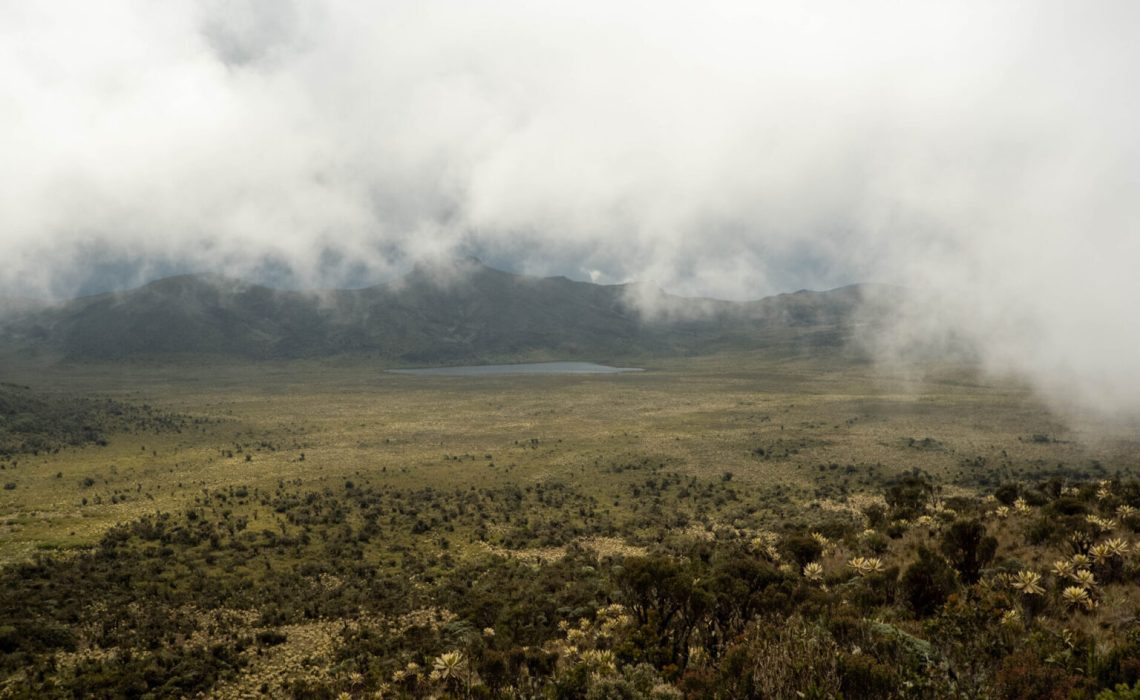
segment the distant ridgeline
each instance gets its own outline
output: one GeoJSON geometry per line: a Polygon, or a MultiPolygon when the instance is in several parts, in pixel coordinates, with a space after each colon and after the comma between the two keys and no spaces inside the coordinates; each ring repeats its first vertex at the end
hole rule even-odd
{"type": "Polygon", "coordinates": [[[27,306],[0,314],[0,352],[28,356],[56,356],[78,361],[206,355],[264,360],[353,354],[381,358],[397,364],[473,364],[495,360],[560,359],[612,360],[621,357],[684,355],[736,349],[769,348],[791,350],[842,348],[855,325],[886,318],[899,297],[900,289],[859,284],[825,292],[800,291],[746,303],[676,297],[638,285],[595,285],[561,277],[539,278],[501,272],[470,259],[446,265],[420,266],[397,282],[363,289],[308,292],[277,290],[214,275],[187,275],[160,280],[132,290],[82,298],[50,307],[27,306]]]}
{"type": "Polygon", "coordinates": [[[63,397],[41,395],[24,386],[0,382],[0,457],[56,451],[62,447],[93,444],[106,445],[110,435],[121,432],[155,432],[178,431],[187,423],[185,417],[159,411],[147,405],[133,405],[107,399],[92,399],[69,396],[63,397]]]}

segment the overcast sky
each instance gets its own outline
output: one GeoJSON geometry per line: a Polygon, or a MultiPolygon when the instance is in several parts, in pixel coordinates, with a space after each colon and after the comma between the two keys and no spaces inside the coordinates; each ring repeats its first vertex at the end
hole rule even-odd
{"type": "MultiPolygon", "coordinates": [[[[388,278],[422,256],[471,254],[516,271],[610,282],[648,280],[676,293],[739,298],[867,280],[919,285],[956,303],[936,321],[988,340],[990,361],[1042,378],[1069,377],[1053,393],[1127,394],[1140,386],[1140,128],[1140,2],[733,2],[472,0],[385,2],[254,0],[0,1],[0,294],[60,296],[102,285],[128,285],[174,271],[205,270],[312,285],[365,284],[388,278]]],[[[1112,403],[1140,405],[1123,395],[1112,403]]]]}

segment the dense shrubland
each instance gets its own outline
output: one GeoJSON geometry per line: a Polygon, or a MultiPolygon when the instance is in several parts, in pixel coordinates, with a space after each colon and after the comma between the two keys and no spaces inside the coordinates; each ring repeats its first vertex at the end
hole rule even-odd
{"type": "Polygon", "coordinates": [[[774,494],[745,489],[728,476],[702,481],[644,461],[616,471],[628,479],[619,508],[573,485],[555,481],[515,487],[402,490],[360,478],[321,492],[283,481],[274,489],[205,490],[185,511],[156,513],[111,529],[95,548],[57,559],[47,556],[0,572],[0,692],[13,697],[142,697],[261,694],[294,697],[806,698],[1002,698],[1137,697],[1140,678],[1140,549],[1140,482],[1052,479],[1003,483],[987,494],[949,497],[919,473],[893,480],[878,497],[846,510],[800,509],[800,516],[776,523],[774,494]]]}
{"type": "Polygon", "coordinates": [[[57,452],[62,448],[89,445],[106,445],[111,434],[125,432],[180,432],[191,419],[155,409],[150,406],[105,399],[48,395],[36,392],[27,387],[9,383],[0,383],[0,464],[18,455],[57,452]]]}

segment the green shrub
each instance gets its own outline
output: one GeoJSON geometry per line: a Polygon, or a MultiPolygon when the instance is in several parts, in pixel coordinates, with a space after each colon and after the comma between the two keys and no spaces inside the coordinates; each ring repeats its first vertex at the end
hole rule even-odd
{"type": "Polygon", "coordinates": [[[850,700],[877,700],[892,696],[899,684],[897,675],[893,669],[867,654],[858,654],[844,653],[839,655],[837,662],[840,690],[843,698],[850,700]]]}
{"type": "Polygon", "coordinates": [[[1140,630],[1134,629],[1125,641],[1106,653],[1096,657],[1094,671],[1098,684],[1102,687],[1132,686],[1140,683],[1140,630]]]}
{"type": "Polygon", "coordinates": [[[917,617],[926,617],[932,614],[945,603],[951,593],[957,589],[957,582],[954,571],[944,559],[925,547],[920,547],[917,561],[910,565],[903,574],[901,585],[904,598],[917,617]]]}
{"type": "Polygon", "coordinates": [[[976,520],[959,520],[951,524],[941,537],[940,548],[942,553],[959,573],[964,583],[971,584],[978,581],[981,568],[991,561],[996,551],[997,539],[986,535],[986,527],[976,520]]]}
{"type": "Polygon", "coordinates": [[[933,494],[933,486],[928,480],[916,475],[908,475],[898,479],[885,490],[884,497],[891,511],[891,519],[912,519],[922,512],[933,494]]]}
{"type": "Polygon", "coordinates": [[[1077,679],[1061,668],[1043,663],[1033,651],[1023,650],[1006,657],[996,675],[995,686],[997,697],[1003,700],[1069,700],[1077,687],[1077,679]]]}
{"type": "Polygon", "coordinates": [[[818,560],[822,554],[823,550],[821,544],[809,536],[800,534],[785,538],[784,547],[788,554],[801,569],[807,564],[818,560]]]}
{"type": "Polygon", "coordinates": [[[1006,483],[999,486],[994,493],[995,498],[1001,503],[1007,506],[1012,506],[1020,494],[1020,490],[1017,484],[1011,483],[1006,483]]]}
{"type": "Polygon", "coordinates": [[[1053,501],[1049,506],[1049,510],[1058,515],[1084,515],[1090,512],[1088,505],[1076,497],[1070,496],[1062,496],[1053,501]]]}
{"type": "Polygon", "coordinates": [[[881,527],[886,523],[887,511],[884,507],[878,504],[872,504],[863,509],[863,514],[866,518],[869,526],[872,528],[877,528],[881,527]]]}
{"type": "Polygon", "coordinates": [[[1140,682],[1130,687],[1125,684],[1118,684],[1112,689],[1103,690],[1095,696],[1095,700],[1140,700],[1140,682]]]}

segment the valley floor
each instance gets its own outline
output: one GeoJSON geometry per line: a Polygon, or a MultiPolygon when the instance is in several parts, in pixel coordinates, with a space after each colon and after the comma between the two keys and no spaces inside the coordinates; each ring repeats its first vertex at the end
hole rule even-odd
{"type": "Polygon", "coordinates": [[[827,361],[775,362],[756,357],[737,355],[654,363],[647,372],[614,376],[408,377],[389,374],[365,361],[176,367],[86,365],[1,377],[48,393],[95,395],[150,405],[191,417],[180,433],[115,435],[108,446],[13,457],[2,477],[13,489],[0,492],[0,561],[20,560],[40,549],[90,545],[110,526],[153,511],[185,506],[203,491],[241,486],[270,488],[282,480],[317,489],[362,477],[397,488],[523,485],[557,481],[575,484],[597,499],[619,494],[634,477],[620,471],[621,464],[649,459],[685,477],[728,478],[761,495],[768,515],[778,521],[809,506],[840,507],[864,491],[876,492],[884,478],[916,469],[937,477],[947,487],[978,488],[1012,478],[1068,470],[1099,476],[1140,468],[1140,443],[1136,432],[1113,434],[1070,428],[1020,386],[977,377],[959,368],[943,368],[925,377],[827,361]]]}
{"type": "MultiPolygon", "coordinates": [[[[90,365],[8,371],[2,378],[53,396],[96,395],[148,406],[183,417],[177,428],[112,434],[107,444],[12,455],[0,463],[0,561],[41,593],[8,589],[8,614],[32,596],[67,592],[82,579],[105,584],[95,612],[72,602],[0,622],[0,648],[34,665],[51,655],[54,671],[40,678],[12,675],[6,688],[106,691],[87,672],[132,679],[160,695],[209,691],[220,696],[262,691],[427,694],[430,682],[399,684],[452,649],[463,657],[454,670],[435,668],[435,690],[469,693],[474,676],[486,693],[498,652],[513,685],[550,676],[557,661],[587,649],[616,653],[629,667],[602,655],[582,663],[616,664],[666,693],[682,687],[682,669],[719,669],[729,644],[709,617],[684,634],[662,626],[657,644],[624,651],[596,637],[607,623],[631,640],[662,621],[641,608],[631,566],[661,567],[652,577],[685,576],[692,547],[707,542],[709,567],[742,546],[764,575],[802,577],[793,538],[811,531],[836,541],[816,555],[833,591],[852,579],[845,560],[877,554],[904,566],[927,540],[936,541],[955,518],[926,508],[954,501],[999,537],[997,555],[1028,565],[1025,533],[1037,517],[1017,512],[1006,521],[984,499],[1001,485],[1066,484],[1124,483],[1140,469],[1140,446],[1133,431],[1063,421],[1021,386],[950,366],[910,373],[829,359],[778,360],[745,354],[640,363],[646,372],[596,376],[425,377],[393,375],[364,360],[214,366],[90,365]],[[883,492],[905,476],[932,489],[917,512],[929,528],[866,545],[870,514],[889,506],[883,492]],[[462,582],[483,581],[538,599],[511,613],[503,600],[459,603],[462,582]],[[61,626],[60,638],[21,643],[9,638],[37,619],[61,626]],[[163,651],[187,645],[222,659],[216,663],[163,651]],[[183,687],[154,686],[176,668],[192,676],[183,687]],[[146,615],[169,616],[170,629],[146,632],[146,615]],[[411,628],[433,639],[419,646],[402,637],[411,628]],[[559,623],[580,620],[583,632],[571,636],[559,623]],[[134,668],[146,657],[159,671],[134,668]],[[396,665],[420,664],[399,677],[396,665]],[[104,624],[90,630],[68,619],[104,624]]],[[[806,644],[847,644],[812,604],[794,617],[806,644]]],[[[749,632],[748,623],[781,607],[768,600],[730,623],[741,644],[793,644],[749,632]]],[[[849,614],[904,604],[902,593],[849,614]]],[[[1042,495],[1029,509],[1050,507],[1042,495]]],[[[843,604],[863,595],[851,588],[843,604]]]]}

